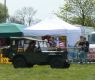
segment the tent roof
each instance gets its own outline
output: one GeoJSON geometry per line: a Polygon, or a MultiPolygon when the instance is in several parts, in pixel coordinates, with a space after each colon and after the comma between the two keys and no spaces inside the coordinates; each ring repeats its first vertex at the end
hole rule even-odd
{"type": "Polygon", "coordinates": [[[80,28],[72,25],[62,20],[56,16],[51,16],[47,18],[35,25],[25,28],[25,30],[24,31],[28,33],[30,34],[28,35],[31,35],[34,36],[32,35],[37,36],[50,35],[61,35],[68,34],[66,33],[71,31],[72,32],[80,32],[80,28]]]}
{"type": "Polygon", "coordinates": [[[49,17],[37,24],[33,26],[26,28],[29,30],[53,30],[56,29],[54,30],[61,29],[66,29],[70,30],[79,29],[79,28],[72,25],[62,20],[56,16],[51,16],[53,17],[49,17]]]}
{"type": "Polygon", "coordinates": [[[0,26],[0,37],[7,37],[16,36],[14,37],[19,36],[23,36],[23,33],[22,32],[25,27],[24,25],[12,23],[1,23],[0,26]]]}

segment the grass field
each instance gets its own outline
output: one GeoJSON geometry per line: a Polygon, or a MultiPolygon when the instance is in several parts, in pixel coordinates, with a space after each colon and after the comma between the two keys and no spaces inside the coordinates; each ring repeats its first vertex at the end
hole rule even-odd
{"type": "Polygon", "coordinates": [[[24,68],[14,69],[12,65],[4,64],[0,64],[0,80],[95,80],[95,64],[72,64],[70,68],[68,69],[53,69],[48,66],[35,66],[32,68],[24,68]]]}

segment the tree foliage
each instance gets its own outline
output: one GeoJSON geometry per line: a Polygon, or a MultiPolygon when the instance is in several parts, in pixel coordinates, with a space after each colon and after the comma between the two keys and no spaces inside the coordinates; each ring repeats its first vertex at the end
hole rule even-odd
{"type": "Polygon", "coordinates": [[[95,0],[65,0],[66,4],[65,2],[64,6],[60,7],[59,12],[58,10],[57,16],[61,17],[62,19],[68,22],[70,22],[74,24],[79,24],[85,26],[95,26],[95,22],[94,24],[95,20],[95,0]]]}
{"type": "Polygon", "coordinates": [[[20,22],[22,24],[30,26],[33,22],[34,24],[34,17],[37,11],[35,10],[31,7],[26,7],[22,8],[16,11],[14,17],[10,17],[10,21],[12,22],[16,22],[19,23],[20,22]]]}
{"type": "Polygon", "coordinates": [[[18,19],[14,16],[10,16],[8,20],[8,22],[20,24],[23,24],[23,22],[18,19]]]}
{"type": "MultiPolygon", "coordinates": [[[[23,20],[21,20],[17,17],[16,16],[11,16],[9,17],[8,22],[17,23],[17,24],[23,24],[28,26],[28,25],[23,22],[23,20]]],[[[34,19],[32,23],[33,25],[41,21],[40,19],[34,19]]],[[[30,26],[30,25],[29,26],[30,26]]]]}
{"type": "Polygon", "coordinates": [[[6,7],[2,4],[0,2],[0,23],[5,22],[7,17],[8,17],[8,11],[7,7],[6,7]],[[5,10],[6,10],[6,11],[5,12],[5,10]]]}

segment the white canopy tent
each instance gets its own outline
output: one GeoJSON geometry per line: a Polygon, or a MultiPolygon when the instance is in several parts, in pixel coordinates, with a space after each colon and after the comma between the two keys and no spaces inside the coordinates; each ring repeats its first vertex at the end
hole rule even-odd
{"type": "Polygon", "coordinates": [[[76,41],[77,40],[78,40],[81,34],[81,29],[78,27],[76,27],[66,22],[55,16],[50,16],[52,17],[49,17],[37,24],[33,26],[27,27],[24,31],[24,32],[26,35],[24,36],[43,36],[47,35],[58,36],[65,36],[63,35],[67,36],[68,44],[70,45],[74,45],[76,41]]]}

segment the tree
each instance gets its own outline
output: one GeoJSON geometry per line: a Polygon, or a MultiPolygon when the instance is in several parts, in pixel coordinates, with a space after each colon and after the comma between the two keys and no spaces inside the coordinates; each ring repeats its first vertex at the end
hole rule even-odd
{"type": "Polygon", "coordinates": [[[14,23],[23,24],[23,22],[18,19],[14,16],[10,16],[8,20],[8,22],[14,23]]]}
{"type": "Polygon", "coordinates": [[[8,19],[8,11],[7,7],[6,7],[2,4],[0,2],[0,23],[7,21],[6,20],[7,17],[8,19]],[[6,11],[5,12],[5,10],[6,10],[6,11]]]}
{"type": "Polygon", "coordinates": [[[16,13],[14,17],[17,19],[15,20],[18,20],[22,22],[22,24],[26,24],[25,25],[27,24],[29,27],[33,22],[34,24],[34,17],[37,11],[35,10],[31,7],[25,7],[21,9],[16,11],[16,13]]]}
{"type": "Polygon", "coordinates": [[[60,9],[58,13],[57,12],[57,16],[61,17],[63,19],[68,22],[75,24],[79,24],[85,26],[95,26],[95,22],[94,24],[95,20],[95,15],[94,17],[95,13],[95,0],[65,0],[66,4],[62,7],[60,7],[60,9]]]}
{"type": "MultiPolygon", "coordinates": [[[[15,16],[10,16],[8,20],[8,22],[20,24],[24,24],[25,25],[22,20],[21,20],[15,16]]],[[[34,19],[32,23],[33,25],[41,21],[40,19],[34,19]]]]}

